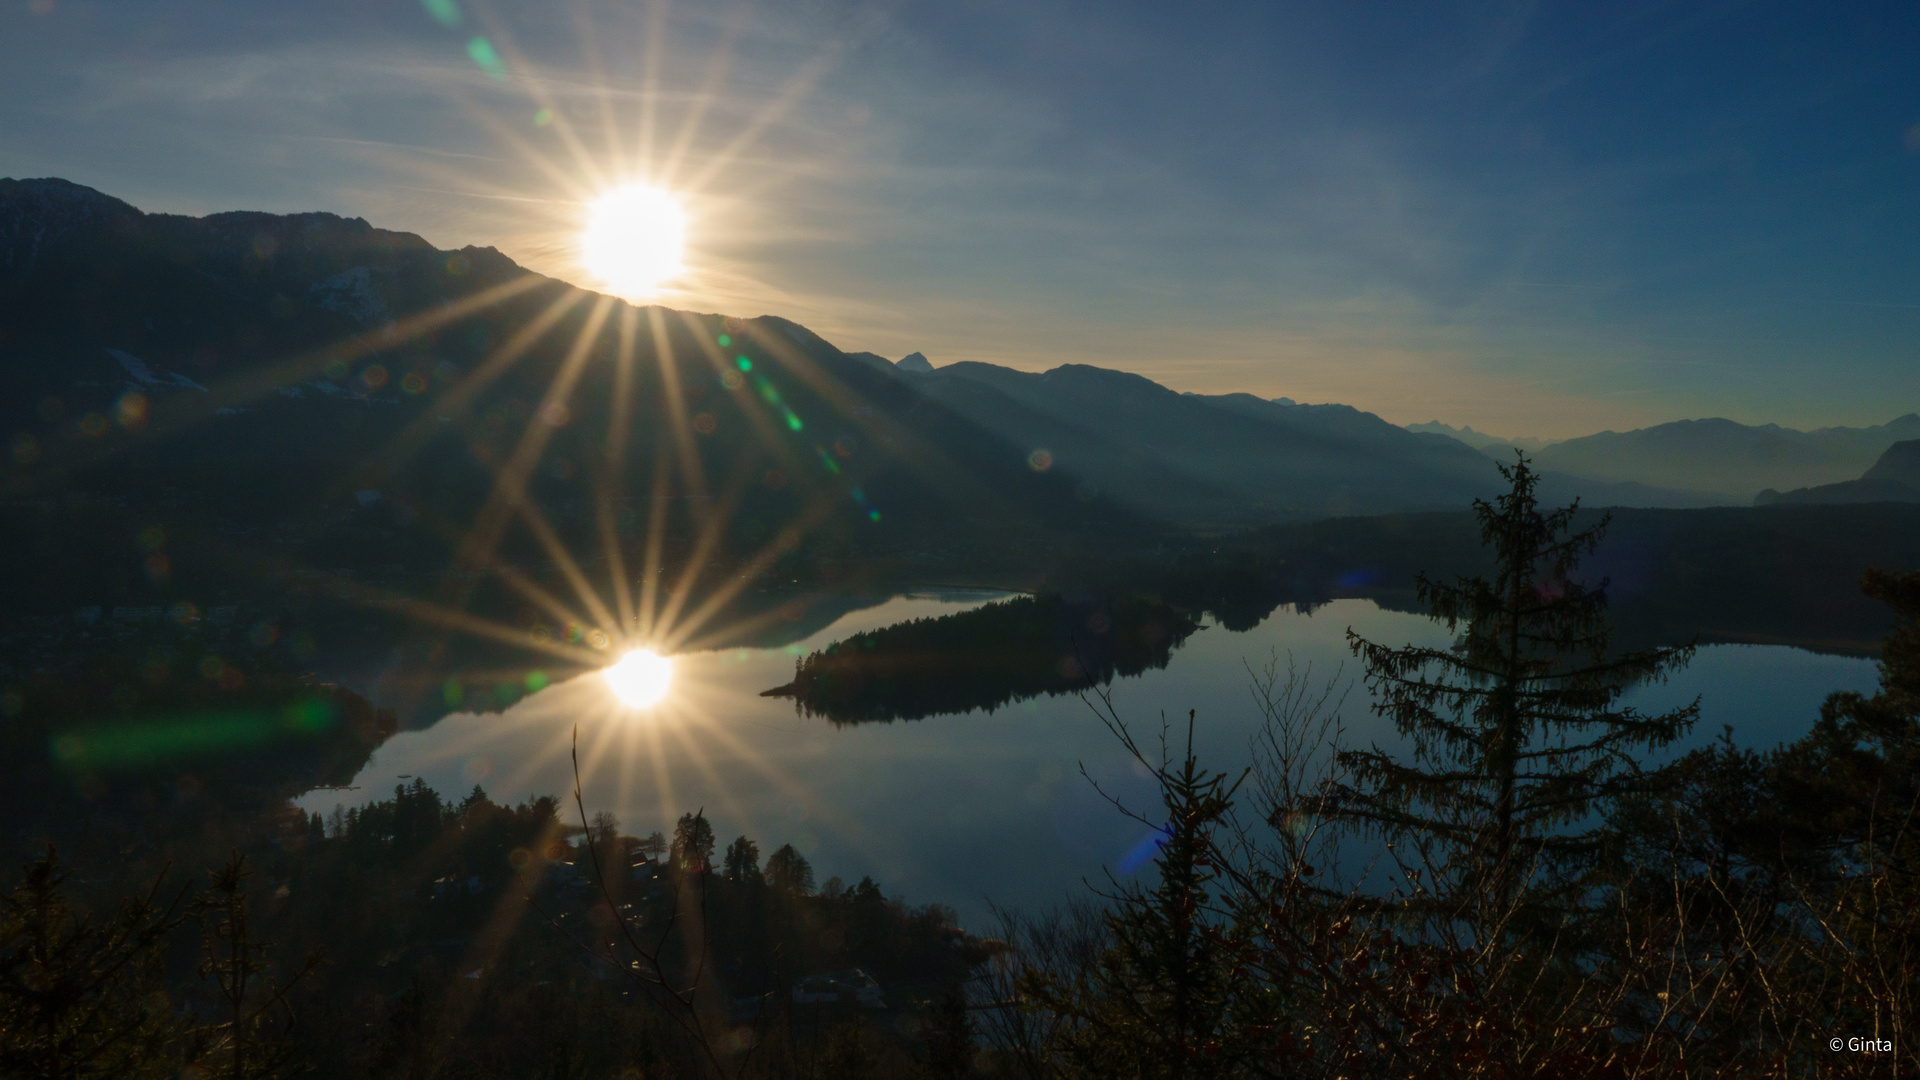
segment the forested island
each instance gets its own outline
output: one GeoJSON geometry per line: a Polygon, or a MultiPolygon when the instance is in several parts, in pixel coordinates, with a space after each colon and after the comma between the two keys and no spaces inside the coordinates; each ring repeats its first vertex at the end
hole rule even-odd
{"type": "MultiPolygon", "coordinates": [[[[870,881],[818,883],[801,853],[741,836],[723,845],[699,810],[643,838],[576,796],[500,806],[478,787],[454,801],[416,781],[381,800],[323,818],[267,796],[246,814],[143,786],[146,812],[87,793],[87,769],[147,770],[178,748],[51,727],[81,782],[37,832],[66,838],[22,867],[0,921],[0,1067],[9,1076],[147,1075],[628,1076],[747,1078],[1425,1076],[1869,1075],[1912,1059],[1920,927],[1914,869],[1920,769],[1920,574],[1869,570],[1862,590],[1893,614],[1876,694],[1833,694],[1804,737],[1768,753],[1718,743],[1655,767],[1650,755],[1694,725],[1694,706],[1647,714],[1621,702],[1628,685],[1684,666],[1691,647],[1614,648],[1603,585],[1581,570],[1609,523],[1539,506],[1524,462],[1508,494],[1478,509],[1490,574],[1416,581],[1417,601],[1459,636],[1450,650],[1352,638],[1374,705],[1409,740],[1400,752],[1348,743],[1335,688],[1278,665],[1255,675],[1264,726],[1245,763],[1200,761],[1188,723],[1136,731],[1094,687],[1087,697],[1158,790],[1155,802],[1122,807],[1156,832],[1149,876],[1097,886],[1059,911],[1002,913],[997,926],[965,930],[942,907],[904,905],[870,881]]],[[[981,609],[998,619],[1074,611],[1062,601],[1034,598],[981,609]]],[[[274,715],[290,740],[305,726],[352,733],[306,707],[274,715]]],[[[874,653],[951,632],[924,622],[875,639],[874,653]]],[[[281,687],[355,717],[351,698],[294,682],[281,687]]],[[[205,695],[271,692],[272,678],[212,682],[205,695]]],[[[1152,608],[1108,623],[1139,630],[1152,608]]]]}
{"type": "Polygon", "coordinates": [[[1148,598],[1125,596],[1072,600],[1049,594],[992,602],[969,612],[915,620],[856,635],[798,660],[793,683],[762,692],[764,696],[792,697],[803,714],[824,716],[838,724],[920,718],[982,709],[989,712],[1015,700],[1076,692],[1167,665],[1173,650],[1201,627],[1192,614],[1148,598]]]}

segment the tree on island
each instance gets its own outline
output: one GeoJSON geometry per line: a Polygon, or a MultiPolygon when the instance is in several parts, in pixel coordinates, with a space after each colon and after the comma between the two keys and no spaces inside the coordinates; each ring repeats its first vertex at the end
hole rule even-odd
{"type": "Polygon", "coordinates": [[[711,825],[702,811],[682,815],[677,823],[671,849],[671,863],[683,872],[700,875],[710,874],[712,868],[712,856],[715,845],[715,836],[711,825]]]}
{"type": "Polygon", "coordinates": [[[1610,518],[1577,532],[1572,529],[1579,503],[1543,513],[1536,498],[1537,474],[1520,454],[1513,466],[1499,466],[1511,489],[1493,502],[1475,501],[1483,542],[1494,554],[1494,578],[1460,578],[1448,585],[1419,576],[1416,594],[1433,618],[1458,635],[1451,648],[1389,647],[1348,631],[1349,647],[1363,661],[1376,715],[1390,719],[1413,749],[1410,762],[1377,747],[1339,754],[1354,779],[1343,793],[1342,814],[1386,831],[1429,838],[1456,874],[1464,896],[1483,896],[1502,912],[1517,898],[1536,868],[1565,865],[1598,852],[1602,830],[1582,825],[1598,804],[1648,786],[1635,751],[1663,748],[1687,732],[1698,716],[1698,702],[1652,717],[1619,703],[1626,688],[1663,678],[1689,662],[1692,646],[1612,653],[1605,580],[1591,587],[1574,578],[1581,560],[1598,547],[1610,518]]]}
{"type": "Polygon", "coordinates": [[[768,883],[776,890],[791,895],[806,895],[812,892],[815,884],[813,871],[808,861],[789,843],[776,850],[768,860],[766,875],[768,883]]]}
{"type": "Polygon", "coordinates": [[[727,847],[724,859],[725,872],[728,879],[737,885],[762,881],[762,876],[759,864],[759,849],[756,843],[743,835],[738,837],[727,847]]]}

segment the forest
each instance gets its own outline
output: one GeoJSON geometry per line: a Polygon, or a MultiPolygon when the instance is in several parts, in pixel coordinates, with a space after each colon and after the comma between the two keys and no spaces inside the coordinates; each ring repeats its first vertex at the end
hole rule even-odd
{"type": "Polygon", "coordinates": [[[980,709],[990,712],[1011,702],[1045,694],[1073,693],[1151,668],[1165,668],[1173,651],[1200,627],[1190,614],[1152,599],[1128,596],[1073,599],[1052,593],[996,601],[969,612],[914,620],[855,635],[799,659],[792,683],[763,692],[763,696],[790,696],[803,714],[824,716],[837,724],[914,719],[980,709]]]}
{"type": "Polygon", "coordinates": [[[590,807],[588,792],[502,807],[477,788],[453,802],[418,781],[383,800],[324,819],[273,801],[252,812],[183,817],[152,851],[80,835],[23,865],[0,914],[0,1073],[10,1077],[205,1076],[840,1078],[1018,1078],[1898,1076],[1920,1067],[1920,573],[1867,569],[1860,588],[1893,616],[1876,694],[1834,693],[1800,739],[1765,753],[1722,742],[1677,754],[1697,706],[1648,715],[1621,702],[1625,691],[1685,666],[1691,646],[1615,647],[1604,579],[1582,572],[1609,520],[1539,505],[1536,475],[1521,461],[1504,496],[1476,505],[1486,572],[1416,581],[1417,604],[1457,635],[1450,649],[1349,638],[1374,709],[1403,736],[1396,746],[1360,746],[1347,739],[1342,687],[1278,658],[1253,680],[1264,727],[1245,761],[1203,762],[1193,750],[1194,715],[1147,729],[1121,715],[1101,684],[1081,691],[1159,790],[1155,802],[1117,805],[1159,835],[1151,875],[1097,882],[1057,911],[1002,911],[996,926],[965,931],[943,908],[906,906],[870,881],[818,883],[800,852],[739,837],[723,846],[700,810],[644,838],[590,807]]]}

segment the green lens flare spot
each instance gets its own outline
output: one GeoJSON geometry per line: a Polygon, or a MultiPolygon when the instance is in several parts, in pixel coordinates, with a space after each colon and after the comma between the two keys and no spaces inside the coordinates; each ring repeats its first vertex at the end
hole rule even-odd
{"type": "Polygon", "coordinates": [[[331,726],[336,715],[332,703],[324,699],[310,699],[276,714],[268,711],[246,711],[194,714],[143,719],[136,722],[93,726],[61,733],[48,740],[52,757],[71,766],[95,769],[142,768],[177,759],[223,754],[272,744],[290,734],[312,734],[331,726]]]}
{"type": "Polygon", "coordinates": [[[456,27],[463,21],[461,12],[456,0],[422,0],[422,5],[429,15],[444,26],[456,27]]]}
{"type": "Polygon", "coordinates": [[[736,364],[739,370],[743,372],[751,371],[753,367],[752,361],[744,355],[736,356],[736,364]]]}
{"type": "Polygon", "coordinates": [[[785,414],[787,426],[793,431],[798,431],[802,430],[803,426],[802,422],[798,416],[789,409],[785,414]]]}
{"type": "Polygon", "coordinates": [[[869,520],[873,522],[878,522],[881,518],[881,513],[877,510],[870,510],[868,513],[869,520]]]}
{"type": "Polygon", "coordinates": [[[549,678],[544,672],[536,670],[528,673],[524,681],[528,692],[536,692],[548,686],[550,682],[549,678]]]}
{"type": "Polygon", "coordinates": [[[504,79],[506,75],[506,66],[496,49],[486,37],[476,36],[467,43],[467,54],[472,61],[490,76],[496,79],[504,79]]]}
{"type": "Polygon", "coordinates": [[[444,682],[442,689],[443,700],[448,707],[455,707],[461,704],[465,699],[465,690],[463,686],[457,679],[450,677],[444,682]]]}
{"type": "Polygon", "coordinates": [[[732,338],[728,335],[722,334],[717,337],[718,344],[723,348],[728,347],[732,344],[732,338]]]}
{"type": "Polygon", "coordinates": [[[323,730],[331,726],[336,718],[335,709],[331,702],[323,698],[310,698],[287,709],[283,717],[285,726],[290,730],[311,732],[323,730]]]}
{"type": "Polygon", "coordinates": [[[534,114],[533,121],[536,126],[546,126],[552,123],[553,117],[551,109],[545,108],[541,108],[534,114]]]}

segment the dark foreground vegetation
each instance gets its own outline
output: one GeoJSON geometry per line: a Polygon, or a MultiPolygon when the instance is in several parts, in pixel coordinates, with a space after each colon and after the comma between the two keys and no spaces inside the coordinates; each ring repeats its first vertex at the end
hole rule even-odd
{"type": "Polygon", "coordinates": [[[763,862],[755,842],[737,837],[714,866],[715,835],[702,814],[685,814],[672,838],[624,836],[610,815],[596,815],[587,829],[565,827],[554,799],[500,807],[478,789],[453,803],[417,782],[388,799],[325,819],[288,812],[193,883],[159,875],[134,897],[117,899],[75,874],[52,849],[28,866],[0,909],[0,1075],[11,1077],[174,1076],[262,1077],[290,1075],[432,1077],[696,1076],[749,1061],[783,1075],[822,1075],[818,1061],[874,1054],[907,1060],[920,1044],[914,1023],[990,951],[937,906],[907,907],[865,879],[849,888],[835,878],[816,888],[808,861],[788,845],[763,862]],[[878,1003],[828,998],[797,1003],[788,989],[806,976],[862,970],[884,991],[878,1003]]]}
{"type": "Polygon", "coordinates": [[[1646,716],[1622,704],[1626,689],[1687,662],[1689,649],[1616,650],[1602,581],[1581,571],[1607,523],[1540,508],[1524,463],[1506,496],[1478,509],[1490,573],[1418,583],[1417,600],[1458,634],[1454,649],[1424,650],[1353,638],[1377,708],[1405,738],[1390,748],[1346,744],[1337,689],[1276,660],[1254,685],[1267,722],[1249,760],[1214,772],[1175,728],[1142,734],[1093,694],[1112,730],[1159,782],[1158,803],[1124,808],[1162,833],[1153,876],[1104,886],[1056,913],[1005,914],[993,941],[963,934],[939,908],[907,908],[871,884],[813,886],[810,866],[789,846],[766,857],[744,836],[721,849],[701,814],[682,816],[673,836],[631,837],[580,799],[501,807],[477,790],[456,804],[419,785],[331,820],[268,810],[260,825],[206,820],[172,845],[180,865],[214,869],[190,887],[161,884],[121,899],[154,868],[92,861],[68,878],[52,853],[26,867],[0,926],[0,1076],[212,1076],[872,1078],[1002,1076],[1021,1080],[1357,1077],[1915,1076],[1920,1061],[1920,573],[1867,572],[1864,591],[1894,613],[1877,695],[1834,694],[1802,740],[1765,754],[1723,744],[1677,757],[1665,749],[1693,724],[1693,709],[1646,716]]]}
{"type": "Polygon", "coordinates": [[[1161,805],[1136,809],[1140,820],[1164,827],[1157,885],[1111,889],[1104,904],[1005,922],[1012,950],[992,965],[993,995],[1020,1007],[984,1013],[999,1065],[1026,1077],[1424,1077],[1915,1076],[1920,1066],[1920,573],[1867,572],[1864,589],[1895,612],[1877,695],[1833,694],[1807,737],[1767,754],[1720,745],[1656,766],[1632,749],[1661,747],[1692,723],[1691,709],[1650,717],[1620,706],[1627,682],[1685,661],[1686,649],[1620,655],[1610,650],[1602,595],[1575,574],[1599,533],[1571,531],[1572,514],[1538,512],[1524,465],[1509,495],[1479,511],[1495,574],[1448,583],[1421,579],[1421,601],[1461,633],[1453,650],[1425,651],[1352,639],[1381,714],[1395,720],[1408,752],[1343,746],[1336,697],[1276,663],[1255,688],[1268,722],[1249,766],[1210,772],[1166,730],[1156,753],[1107,708],[1115,732],[1160,781],[1161,805]]]}

